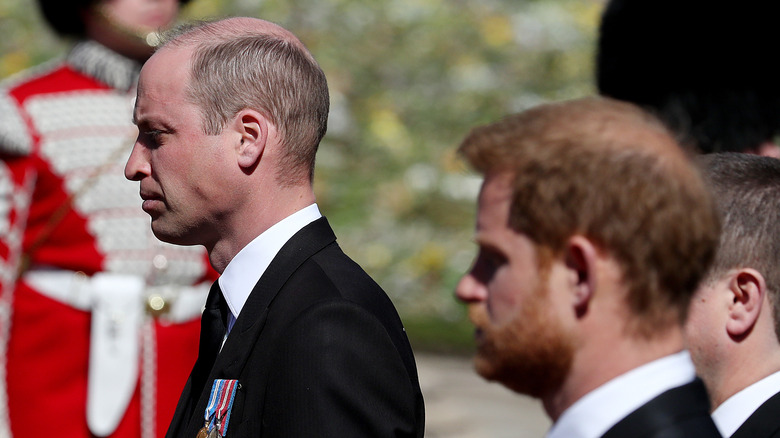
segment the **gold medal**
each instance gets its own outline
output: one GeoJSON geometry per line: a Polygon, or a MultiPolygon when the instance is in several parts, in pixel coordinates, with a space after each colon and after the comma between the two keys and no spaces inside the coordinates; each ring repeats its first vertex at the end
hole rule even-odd
{"type": "Polygon", "coordinates": [[[208,438],[208,426],[205,426],[199,430],[196,436],[196,438],[208,438]]]}

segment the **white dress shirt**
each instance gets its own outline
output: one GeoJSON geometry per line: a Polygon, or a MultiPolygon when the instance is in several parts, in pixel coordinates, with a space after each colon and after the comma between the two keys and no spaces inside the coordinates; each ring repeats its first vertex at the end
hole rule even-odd
{"type": "Polygon", "coordinates": [[[683,351],[656,360],[636,368],[613,379],[579,399],[563,413],[547,434],[547,438],[599,438],[621,420],[637,409],[667,390],[692,382],[695,378],[695,369],[687,351],[683,351]]]}
{"type": "Polygon", "coordinates": [[[729,437],[734,434],[739,427],[765,402],[780,391],[780,371],[764,378],[740,391],[729,398],[719,406],[712,414],[713,419],[720,433],[725,437],[729,437]]]}
{"type": "Polygon", "coordinates": [[[228,318],[228,334],[232,328],[252,290],[272,261],[290,238],[304,227],[322,216],[316,204],[312,204],[287,217],[274,225],[255,238],[240,251],[229,263],[218,280],[221,289],[230,311],[228,318]]]}

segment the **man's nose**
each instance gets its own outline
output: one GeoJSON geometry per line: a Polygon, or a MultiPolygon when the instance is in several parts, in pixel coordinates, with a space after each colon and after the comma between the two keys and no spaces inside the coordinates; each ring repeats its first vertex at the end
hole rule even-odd
{"type": "Polygon", "coordinates": [[[151,167],[148,155],[148,150],[137,140],[134,145],[125,167],[124,170],[125,177],[129,180],[134,181],[139,181],[145,177],[151,175],[151,167]]]}
{"type": "Polygon", "coordinates": [[[481,302],[487,299],[487,291],[484,285],[480,282],[469,272],[462,277],[456,286],[455,293],[456,297],[461,301],[465,303],[470,303],[481,302]]]}

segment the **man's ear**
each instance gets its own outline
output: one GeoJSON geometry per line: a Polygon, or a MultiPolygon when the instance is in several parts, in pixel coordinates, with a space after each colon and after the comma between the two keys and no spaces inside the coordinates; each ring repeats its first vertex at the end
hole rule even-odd
{"type": "Polygon", "coordinates": [[[750,333],[757,321],[767,292],[766,287],[765,280],[762,274],[754,269],[744,268],[734,272],[728,283],[729,290],[733,295],[733,302],[729,307],[728,319],[726,325],[727,332],[730,336],[738,338],[743,337],[750,333]]]}
{"type": "Polygon", "coordinates": [[[236,116],[234,120],[234,126],[239,134],[239,142],[236,146],[237,158],[238,163],[241,168],[246,170],[254,168],[259,162],[263,154],[268,140],[269,130],[269,122],[263,114],[257,111],[250,109],[242,109],[236,116]]]}
{"type": "Polygon", "coordinates": [[[587,312],[588,306],[595,290],[596,282],[595,270],[598,253],[597,249],[590,240],[582,236],[573,236],[568,239],[566,246],[564,256],[569,275],[568,280],[571,286],[573,304],[576,310],[577,316],[582,316],[587,312]]]}

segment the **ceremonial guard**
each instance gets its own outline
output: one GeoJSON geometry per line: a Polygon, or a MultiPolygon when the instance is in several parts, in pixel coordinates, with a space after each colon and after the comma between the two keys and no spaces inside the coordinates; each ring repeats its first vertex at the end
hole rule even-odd
{"type": "Polygon", "coordinates": [[[151,54],[155,30],[171,26],[183,0],[39,0],[43,15],[59,34],[80,38],[65,59],[25,72],[0,84],[0,437],[154,437],[164,435],[198,351],[199,321],[209,286],[216,279],[202,247],[182,247],[161,243],[150,233],[149,218],[140,207],[138,184],[125,180],[122,170],[138,132],[131,122],[136,83],[141,64],[151,54]]]}

